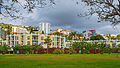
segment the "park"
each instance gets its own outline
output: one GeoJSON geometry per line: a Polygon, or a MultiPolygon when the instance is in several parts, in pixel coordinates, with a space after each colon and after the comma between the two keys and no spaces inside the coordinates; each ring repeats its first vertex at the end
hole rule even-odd
{"type": "Polygon", "coordinates": [[[120,26],[120,0],[0,0],[0,68],[120,68],[120,26]]]}
{"type": "Polygon", "coordinates": [[[41,54],[37,55],[39,54],[25,55],[9,55],[5,54],[7,55],[0,55],[0,68],[9,68],[7,67],[12,68],[119,68],[120,64],[120,56],[119,58],[118,54],[71,54],[73,55],[67,54],[41,54]]]}

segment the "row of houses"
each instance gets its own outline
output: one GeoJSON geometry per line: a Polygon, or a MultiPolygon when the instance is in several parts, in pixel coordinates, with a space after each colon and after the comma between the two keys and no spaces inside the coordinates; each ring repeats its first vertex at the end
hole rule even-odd
{"type": "MultiPolygon", "coordinates": [[[[1,30],[0,34],[1,38],[0,39],[0,45],[2,45],[6,44],[10,46],[10,47],[18,45],[39,45],[39,44],[43,46],[43,48],[47,48],[47,46],[44,42],[46,41],[43,39],[50,38],[52,40],[51,45],[48,46],[51,48],[70,48],[71,44],[71,42],[66,40],[66,39],[67,38],[63,37],[67,35],[68,37],[71,32],[71,30],[67,29],[58,29],[55,31],[51,31],[50,26],[52,25],[48,23],[41,23],[40,22],[39,27],[36,27],[32,28],[34,27],[28,26],[23,26],[19,27],[13,26],[11,31],[9,35],[5,35],[3,31],[4,30],[0,28],[1,29],[0,32],[1,30]],[[4,34],[6,38],[4,41],[2,38],[4,34]],[[58,35],[54,33],[58,33],[62,35],[58,35]],[[30,28],[34,29],[32,31],[34,32],[29,31],[32,29],[30,28]]],[[[88,36],[92,36],[97,35],[96,30],[91,30],[87,31],[82,31],[84,32],[80,34],[83,34],[83,37],[79,37],[81,38],[79,39],[89,38],[87,39],[91,38],[88,36]]],[[[115,47],[117,44],[118,46],[120,41],[118,41],[114,43],[115,42],[111,42],[107,40],[106,41],[108,42],[106,42],[109,46],[114,47],[115,47]]],[[[75,36],[71,37],[74,38],[72,39],[79,38],[76,34],[75,36]]],[[[115,41],[117,40],[112,40],[115,41]]]]}

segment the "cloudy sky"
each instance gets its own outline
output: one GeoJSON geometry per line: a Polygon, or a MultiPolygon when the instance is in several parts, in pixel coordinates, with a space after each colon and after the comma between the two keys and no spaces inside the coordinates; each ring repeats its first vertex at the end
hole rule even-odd
{"type": "Polygon", "coordinates": [[[46,22],[51,23],[51,29],[54,30],[58,28],[69,29],[71,29],[73,31],[81,32],[85,30],[90,30],[94,29],[97,30],[98,33],[105,34],[110,34],[110,33],[114,34],[118,34],[120,32],[119,28],[120,28],[118,24],[114,29],[113,26],[112,27],[111,23],[106,22],[98,23],[97,20],[97,15],[95,15],[88,17],[82,17],[76,16],[81,13],[82,14],[84,14],[84,12],[87,12],[87,8],[83,3],[79,2],[78,6],[75,1],[76,0],[55,0],[56,5],[49,5],[51,6],[47,5],[45,8],[35,9],[34,8],[34,12],[29,14],[25,13],[24,16],[25,16],[24,20],[13,22],[15,21],[10,21],[6,23],[9,23],[17,25],[23,25],[38,26],[39,23],[42,22],[46,22]]]}

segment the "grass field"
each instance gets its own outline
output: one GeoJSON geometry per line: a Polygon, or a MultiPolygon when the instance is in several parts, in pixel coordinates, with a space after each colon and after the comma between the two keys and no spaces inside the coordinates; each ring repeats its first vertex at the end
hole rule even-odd
{"type": "Polygon", "coordinates": [[[64,55],[60,55],[48,54],[49,55],[43,54],[39,54],[41,55],[0,55],[0,68],[120,68],[120,57],[117,57],[118,54],[102,54],[104,55],[98,54],[80,54],[66,55],[68,54],[64,55]]]}

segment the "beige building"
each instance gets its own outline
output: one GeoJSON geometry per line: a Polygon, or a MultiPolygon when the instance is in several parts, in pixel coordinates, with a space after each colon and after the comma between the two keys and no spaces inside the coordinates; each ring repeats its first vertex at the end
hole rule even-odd
{"type": "Polygon", "coordinates": [[[11,47],[17,45],[36,45],[40,44],[44,47],[42,48],[47,48],[47,45],[43,43],[45,42],[44,39],[49,38],[52,40],[50,47],[51,48],[65,48],[66,44],[65,41],[65,37],[55,35],[51,35],[39,34],[10,34],[12,35],[8,35],[7,38],[7,44],[11,47]]]}
{"type": "Polygon", "coordinates": [[[71,30],[67,29],[63,30],[65,29],[57,29],[56,32],[60,32],[64,34],[65,35],[69,35],[71,30]]]}

